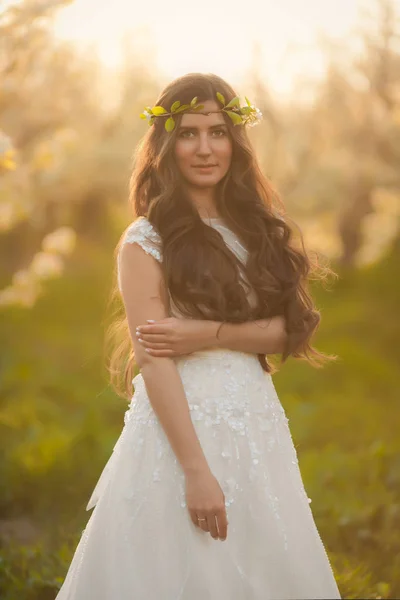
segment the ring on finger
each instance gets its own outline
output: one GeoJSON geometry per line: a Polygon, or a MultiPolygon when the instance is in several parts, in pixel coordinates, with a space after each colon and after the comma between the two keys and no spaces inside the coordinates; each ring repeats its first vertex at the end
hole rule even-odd
{"type": "Polygon", "coordinates": [[[208,530],[208,522],[207,517],[197,517],[199,527],[204,530],[208,530]]]}

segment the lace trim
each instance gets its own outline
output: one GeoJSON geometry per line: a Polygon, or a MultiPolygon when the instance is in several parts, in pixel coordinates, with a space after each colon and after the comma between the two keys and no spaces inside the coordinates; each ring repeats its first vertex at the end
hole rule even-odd
{"type": "MultiPolygon", "coordinates": [[[[158,233],[145,216],[140,217],[129,226],[125,233],[121,247],[126,243],[138,243],[146,253],[154,257],[157,261],[162,262],[162,241],[158,233]]],[[[119,253],[117,258],[118,276],[118,286],[121,291],[120,268],[120,255],[119,253]]]]}
{"type": "Polygon", "coordinates": [[[123,243],[138,243],[147,253],[152,255],[157,260],[161,262],[162,258],[161,246],[162,245],[160,236],[146,217],[140,217],[130,225],[126,231],[123,243]]]}

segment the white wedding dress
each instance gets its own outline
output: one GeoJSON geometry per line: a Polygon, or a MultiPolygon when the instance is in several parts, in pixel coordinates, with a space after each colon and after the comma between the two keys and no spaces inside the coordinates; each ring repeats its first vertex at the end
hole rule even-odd
{"type": "MultiPolygon", "coordinates": [[[[263,371],[256,354],[220,349],[210,349],[174,358],[183,383],[193,422],[208,463],[224,491],[229,524],[227,539],[219,542],[192,524],[185,500],[184,475],[149,400],[142,374],[133,378],[134,394],[125,415],[123,430],[89,500],[86,510],[94,509],[83,531],[65,580],[56,600],[236,600],[341,599],[329,560],[314,521],[299,469],[297,456],[284,410],[276,393],[271,376],[263,371]]],[[[124,239],[126,243],[137,243],[156,259],[162,261],[162,248],[159,236],[146,217],[139,217],[127,230],[124,239]]],[[[206,219],[207,224],[217,229],[228,246],[242,261],[246,260],[246,250],[221,219],[206,219]]]]}

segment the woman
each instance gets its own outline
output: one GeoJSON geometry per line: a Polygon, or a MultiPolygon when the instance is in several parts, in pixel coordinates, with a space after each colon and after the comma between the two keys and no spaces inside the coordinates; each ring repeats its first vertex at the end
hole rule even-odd
{"type": "Polygon", "coordinates": [[[306,287],[311,264],[305,251],[294,247],[290,228],[272,203],[276,196],[258,168],[245,128],[261,116],[248,100],[243,108],[232,87],[215,75],[189,74],[167,85],[154,107],[142,113],[151,126],[139,149],[131,184],[131,202],[137,218],[126,230],[118,247],[118,282],[126,316],[128,348],[116,347],[109,370],[131,380],[133,357],[141,372],[133,378],[134,391],[121,435],[86,508],[95,507],[82,536],[57,600],[244,600],[341,598],[328,558],[317,530],[303,484],[287,419],[274,388],[266,355],[281,354],[283,362],[290,355],[319,364],[328,358],[311,347],[309,341],[320,320],[306,287]]]}

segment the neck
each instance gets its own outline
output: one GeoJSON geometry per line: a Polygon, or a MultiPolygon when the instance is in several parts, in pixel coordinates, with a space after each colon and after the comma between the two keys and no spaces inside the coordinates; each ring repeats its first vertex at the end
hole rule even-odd
{"type": "Polygon", "coordinates": [[[216,204],[215,200],[216,196],[216,185],[208,188],[199,188],[186,185],[185,187],[185,191],[189,199],[198,211],[201,218],[202,217],[207,217],[211,218],[219,216],[216,209],[216,204]]]}

